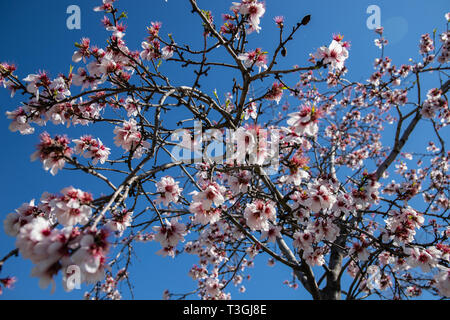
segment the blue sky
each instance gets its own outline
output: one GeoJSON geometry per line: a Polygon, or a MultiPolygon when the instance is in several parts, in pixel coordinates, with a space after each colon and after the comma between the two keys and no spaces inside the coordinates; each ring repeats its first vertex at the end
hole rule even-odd
{"type": "MultiPolygon", "coordinates": [[[[318,47],[330,44],[332,33],[342,33],[351,43],[350,57],[345,65],[350,69],[349,78],[356,81],[364,81],[373,69],[373,59],[379,55],[379,49],[373,45],[375,33],[366,27],[366,8],[374,3],[381,8],[381,22],[385,29],[385,37],[392,42],[386,48],[386,54],[397,64],[405,63],[411,58],[418,59],[418,43],[421,34],[445,27],[444,14],[450,10],[447,0],[423,1],[418,0],[386,1],[330,1],[266,0],[266,13],[262,20],[262,33],[251,35],[249,47],[262,47],[265,51],[272,52],[278,32],[272,17],[283,15],[287,26],[297,23],[305,14],[312,14],[311,23],[287,46],[288,56],[280,62],[280,66],[305,65],[309,53],[315,52],[318,47]]],[[[92,11],[92,7],[101,1],[51,0],[34,1],[17,0],[0,2],[0,37],[3,43],[0,52],[0,60],[16,64],[21,78],[43,69],[55,76],[60,72],[68,73],[75,43],[83,37],[89,37],[93,45],[104,46],[107,33],[100,24],[101,14],[92,11]],[[81,9],[81,30],[67,30],[66,25],[66,7],[76,3],[81,9]]],[[[9,122],[4,115],[5,110],[14,110],[20,101],[20,94],[10,100],[8,91],[0,89],[0,133],[3,138],[3,155],[0,159],[0,198],[3,204],[0,214],[0,220],[24,202],[39,198],[44,191],[56,192],[69,185],[87,189],[98,195],[102,190],[95,185],[95,181],[86,176],[63,172],[54,177],[42,170],[40,162],[31,163],[29,158],[37,142],[37,135],[21,136],[8,130],[9,122]]],[[[118,1],[119,8],[128,13],[127,28],[125,40],[131,50],[140,49],[140,44],[146,35],[146,26],[152,21],[163,21],[162,34],[172,33],[178,43],[191,43],[193,47],[200,46],[199,31],[201,27],[199,20],[190,13],[188,1],[182,0],[118,1]]],[[[195,284],[187,275],[188,267],[196,261],[189,257],[172,260],[155,255],[159,244],[138,244],[136,250],[138,258],[133,264],[134,292],[137,299],[161,299],[163,290],[167,288],[174,292],[183,292],[193,288],[195,284]]],[[[292,278],[288,269],[280,267],[270,268],[266,266],[267,256],[256,259],[256,268],[250,271],[251,281],[243,281],[247,289],[245,295],[231,291],[234,299],[301,299],[310,297],[301,290],[292,290],[283,285],[281,281],[292,278]]],[[[39,290],[36,278],[30,278],[31,263],[20,258],[8,260],[0,276],[11,274],[19,278],[14,290],[6,290],[1,298],[10,299],[79,299],[85,290],[64,293],[59,283],[53,296],[49,290],[39,290]]],[[[227,13],[232,1],[217,0],[213,1],[198,0],[200,7],[212,10],[216,20],[221,20],[221,13],[227,13]]],[[[222,95],[230,88],[230,78],[225,74],[212,74],[205,86],[210,89],[217,88],[222,95]]],[[[14,240],[0,232],[0,258],[14,246],[14,240]]],[[[179,70],[174,66],[167,66],[167,72],[178,73],[175,81],[191,83],[188,73],[179,70]]],[[[78,127],[70,131],[73,137],[90,132],[87,127],[78,127]]],[[[64,132],[64,128],[50,125],[44,129],[53,134],[64,132]]],[[[425,134],[414,141],[410,149],[428,142],[425,134]]],[[[103,141],[112,144],[105,134],[103,141]]]]}

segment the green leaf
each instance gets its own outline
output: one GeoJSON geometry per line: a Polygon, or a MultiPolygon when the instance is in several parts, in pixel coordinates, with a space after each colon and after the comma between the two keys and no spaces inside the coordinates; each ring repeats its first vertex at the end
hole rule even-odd
{"type": "Polygon", "coordinates": [[[122,12],[118,19],[120,20],[120,19],[124,18],[128,18],[127,13],[126,12],[122,12]]]}

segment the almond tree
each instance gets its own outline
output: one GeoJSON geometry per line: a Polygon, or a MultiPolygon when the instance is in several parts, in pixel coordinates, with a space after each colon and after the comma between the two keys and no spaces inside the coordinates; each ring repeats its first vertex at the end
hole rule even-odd
{"type": "MultiPolygon", "coordinates": [[[[72,170],[95,177],[105,187],[102,196],[69,185],[58,193],[43,193],[39,201],[26,202],[4,220],[5,233],[16,238],[16,248],[0,259],[0,267],[12,257],[20,256],[33,262],[32,276],[37,277],[42,288],[55,284],[54,277],[62,273],[65,290],[73,289],[68,281],[74,270],[80,270],[82,282],[92,285],[87,298],[120,299],[118,284],[124,280],[133,290],[127,274],[136,242],[158,241],[161,245],[160,255],[175,258],[183,254],[197,255],[199,263],[185,270],[197,283],[196,289],[187,293],[164,292],[164,298],[230,299],[229,287],[240,283],[257,255],[261,254],[293,271],[294,280],[287,284],[293,287],[300,285],[315,299],[361,299],[371,296],[400,299],[421,295],[425,291],[440,297],[450,297],[449,196],[448,155],[445,132],[450,119],[447,96],[450,83],[447,76],[450,47],[448,26],[442,33],[424,34],[420,40],[416,61],[396,66],[384,53],[383,28],[378,28],[375,43],[382,51],[374,63],[375,70],[365,83],[345,79],[350,46],[341,35],[335,35],[306,60],[291,68],[279,67],[294,36],[306,28],[311,17],[307,15],[295,25],[287,26],[281,16],[274,18],[274,28],[280,28],[273,51],[248,47],[248,38],[261,36],[260,19],[267,15],[264,4],[256,0],[243,0],[233,4],[221,23],[211,11],[201,9],[196,0],[188,0],[203,29],[201,49],[177,40],[175,35],[163,36],[161,22],[152,22],[139,50],[129,49],[125,41],[125,14],[121,14],[114,0],[103,0],[103,4],[93,10],[105,13],[102,23],[111,34],[104,48],[95,47],[87,37],[77,44],[73,59],[77,66],[68,73],[52,77],[44,72],[23,77],[17,75],[15,66],[5,63],[0,64],[0,83],[14,94],[19,91],[25,97],[21,106],[6,113],[11,122],[10,130],[33,135],[36,126],[88,126],[93,134],[75,138],[43,132],[32,159],[41,162],[44,169],[54,176],[61,170],[72,170]],[[201,85],[208,75],[226,70],[236,75],[229,79],[229,92],[206,92],[201,85]],[[418,125],[423,123],[429,127],[436,139],[420,150],[408,150],[404,145],[418,133],[418,125]],[[173,64],[193,71],[190,83],[180,84],[175,74],[164,74],[161,64],[173,64]],[[106,146],[96,134],[104,133],[105,126],[114,137],[114,145],[106,146]],[[383,135],[383,128],[393,126],[393,136],[383,135]],[[424,77],[433,78],[434,85],[429,87],[423,84],[424,77]],[[294,84],[286,80],[291,74],[298,79],[294,84]]],[[[2,287],[11,287],[14,277],[0,278],[2,287]]]]}

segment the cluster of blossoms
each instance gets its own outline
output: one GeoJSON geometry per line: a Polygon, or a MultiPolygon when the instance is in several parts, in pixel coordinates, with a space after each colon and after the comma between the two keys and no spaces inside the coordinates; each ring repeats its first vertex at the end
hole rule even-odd
{"type": "MultiPolygon", "coordinates": [[[[289,198],[294,201],[291,205],[291,209],[294,211],[299,211],[296,216],[302,218],[310,216],[310,211],[318,213],[322,210],[325,211],[335,211],[340,213],[340,211],[336,211],[334,206],[336,203],[336,197],[334,194],[332,186],[326,183],[320,182],[313,183],[308,184],[307,192],[306,190],[302,192],[296,191],[289,198]]],[[[342,207],[345,207],[345,203],[341,198],[339,203],[342,202],[342,207]]]]}
{"type": "Polygon", "coordinates": [[[122,236],[125,230],[130,226],[131,226],[133,212],[126,209],[121,210],[123,211],[112,212],[112,217],[108,221],[105,226],[110,230],[117,233],[118,236],[122,236]]]}
{"type": "Polygon", "coordinates": [[[3,290],[2,286],[7,289],[12,289],[15,282],[16,282],[16,278],[14,277],[6,277],[8,278],[4,278],[0,279],[0,295],[2,295],[3,291],[3,290]]]}
{"type": "Polygon", "coordinates": [[[269,90],[264,97],[265,99],[271,101],[275,101],[278,105],[283,95],[283,91],[285,88],[286,87],[282,84],[278,82],[274,82],[269,90]]]}
{"type": "Polygon", "coordinates": [[[121,147],[126,151],[133,151],[133,158],[141,158],[146,149],[150,147],[150,143],[144,141],[140,127],[134,118],[129,120],[124,122],[122,127],[116,126],[114,130],[115,137],[114,138],[114,142],[116,146],[121,147]]]}
{"type": "Polygon", "coordinates": [[[31,123],[35,123],[41,126],[45,125],[49,121],[56,125],[67,123],[67,127],[71,124],[78,125],[76,124],[86,125],[92,122],[92,120],[98,118],[103,107],[96,103],[84,103],[81,98],[79,103],[72,101],[64,102],[55,104],[44,113],[40,107],[40,105],[36,100],[36,98],[32,98],[28,104],[13,111],[6,112],[7,117],[12,120],[9,129],[14,132],[18,131],[24,135],[34,133],[34,129],[31,125],[31,123]]]}
{"type": "Polygon", "coordinates": [[[275,224],[276,222],[276,209],[274,204],[270,201],[265,201],[257,199],[251,203],[246,207],[243,215],[246,220],[247,226],[252,230],[261,230],[265,231],[269,230],[270,226],[269,221],[275,224]]]}
{"type": "MultiPolygon", "coordinates": [[[[87,125],[93,121],[93,120],[98,119],[103,108],[103,106],[97,103],[84,103],[81,97],[79,103],[69,102],[57,104],[55,105],[45,114],[44,119],[49,119],[52,123],[56,125],[63,124],[67,123],[67,127],[71,124],[78,125],[76,124],[87,125]]],[[[102,93],[98,93],[97,96],[101,98],[102,93]]]]}
{"type": "Polygon", "coordinates": [[[309,194],[309,208],[314,212],[318,212],[321,210],[327,210],[331,209],[336,201],[336,199],[332,192],[332,188],[325,184],[319,183],[316,184],[312,184],[308,186],[309,194]]]}
{"type": "Polygon", "coordinates": [[[222,206],[226,200],[225,198],[226,188],[216,182],[204,183],[201,191],[195,191],[191,193],[193,201],[189,207],[189,211],[194,214],[194,218],[193,223],[199,223],[205,225],[209,223],[213,224],[218,221],[221,217],[222,206]]]}
{"type": "Polygon", "coordinates": [[[246,107],[244,115],[244,120],[249,120],[250,118],[255,119],[256,119],[258,114],[257,113],[257,106],[256,102],[252,102],[246,107]]]}
{"type": "Polygon", "coordinates": [[[328,47],[323,46],[318,49],[316,55],[315,53],[315,58],[320,61],[325,65],[329,65],[330,69],[339,71],[343,69],[345,60],[349,57],[348,49],[350,45],[347,41],[342,41],[343,37],[344,36],[338,35],[333,37],[333,41],[331,43],[328,47]]]}
{"type": "Polygon", "coordinates": [[[444,64],[450,61],[450,31],[445,31],[447,32],[443,32],[440,36],[440,40],[442,44],[441,52],[437,59],[438,62],[442,64],[444,64]]]}
{"type": "Polygon", "coordinates": [[[430,247],[425,249],[423,249],[416,247],[412,247],[407,250],[409,255],[408,260],[408,265],[413,268],[420,267],[423,272],[428,273],[434,268],[437,267],[438,262],[441,257],[441,252],[434,247],[430,247]]]}
{"type": "Polygon", "coordinates": [[[186,226],[183,224],[178,222],[177,218],[172,218],[169,222],[167,218],[161,226],[154,226],[153,229],[155,232],[154,240],[160,242],[162,249],[157,253],[163,256],[169,256],[174,257],[176,252],[175,248],[179,242],[184,242],[184,237],[187,233],[186,226]]]}
{"type": "MultiPolygon", "coordinates": [[[[197,239],[189,242],[185,244],[184,249],[187,253],[198,256],[199,260],[199,264],[192,267],[189,272],[189,276],[194,280],[198,281],[199,295],[202,299],[209,300],[222,300],[231,298],[230,294],[224,292],[227,282],[226,278],[221,278],[219,271],[220,265],[226,262],[230,262],[225,250],[226,242],[234,243],[243,239],[243,235],[237,228],[230,224],[226,220],[222,219],[215,223],[209,224],[197,239]]],[[[253,259],[261,250],[254,245],[246,250],[250,259],[244,259],[239,263],[235,265],[227,265],[226,270],[236,274],[232,282],[235,286],[241,285],[244,278],[242,274],[246,268],[253,266],[253,259]]],[[[246,291],[241,287],[240,292],[246,291]]]]}
{"type": "Polygon", "coordinates": [[[67,80],[61,76],[53,80],[50,80],[45,72],[38,74],[31,74],[23,79],[27,84],[26,88],[28,92],[34,95],[37,101],[39,101],[40,96],[49,99],[53,98],[55,101],[60,101],[71,95],[69,88],[68,90],[67,80]],[[39,91],[42,89],[42,92],[39,91]]]}
{"type": "Polygon", "coordinates": [[[74,152],[92,160],[95,165],[99,162],[104,164],[110,154],[110,149],[103,145],[100,139],[95,139],[88,135],[83,136],[79,139],[74,139],[73,141],[76,145],[74,149],[69,146],[71,141],[65,136],[56,135],[53,139],[46,131],[40,135],[40,142],[37,147],[37,151],[31,155],[31,160],[35,160],[40,159],[43,164],[44,169],[54,175],[61,169],[63,168],[66,162],[70,160],[74,152]]]}
{"type": "MultiPolygon", "coordinates": [[[[120,269],[117,273],[115,277],[109,274],[106,275],[104,283],[99,287],[100,291],[104,293],[106,298],[112,300],[122,300],[122,295],[120,294],[118,286],[120,282],[128,277],[128,273],[125,269],[120,269]]],[[[96,300],[99,298],[95,296],[88,292],[85,292],[84,296],[84,300],[96,300]]]]}
{"type": "Polygon", "coordinates": [[[237,195],[241,193],[246,193],[249,189],[250,184],[252,176],[250,172],[246,170],[242,170],[234,174],[226,175],[226,178],[228,182],[229,186],[230,189],[233,195],[237,195]]]}
{"type": "MultiPolygon", "coordinates": [[[[237,16],[235,15],[228,14],[224,14],[222,15],[224,22],[220,29],[220,33],[223,34],[236,34],[238,29],[235,23],[236,19],[237,21],[237,16]]],[[[237,9],[233,12],[237,13],[237,9]]],[[[235,36],[238,37],[238,35],[235,36]]]]}
{"type": "Polygon", "coordinates": [[[375,32],[380,35],[380,38],[374,40],[374,44],[379,48],[381,49],[385,47],[388,43],[388,40],[383,37],[382,37],[384,29],[383,27],[379,27],[375,29],[375,32]]]}
{"type": "Polygon", "coordinates": [[[19,108],[13,111],[10,111],[6,112],[7,118],[13,120],[10,124],[9,129],[13,132],[19,131],[22,134],[30,134],[34,133],[34,128],[30,126],[29,122],[27,121],[28,115],[27,117],[27,113],[23,107],[19,107],[19,108]]]}
{"type": "Polygon", "coordinates": [[[93,139],[90,135],[86,135],[78,139],[74,139],[73,141],[76,145],[74,149],[75,153],[82,155],[86,158],[92,159],[93,164],[97,164],[99,162],[102,164],[104,164],[110,154],[110,148],[105,147],[100,139],[93,139]]]}
{"type": "Polygon", "coordinates": [[[328,252],[327,248],[316,245],[322,240],[334,241],[340,231],[334,224],[326,220],[318,221],[308,224],[305,230],[295,232],[293,236],[293,246],[298,250],[303,252],[302,257],[310,266],[322,266],[325,262],[325,256],[328,252]]]}
{"type": "Polygon", "coordinates": [[[40,135],[40,142],[37,147],[37,151],[30,156],[32,161],[39,159],[43,163],[43,167],[46,171],[50,171],[51,174],[54,175],[61,169],[63,168],[66,162],[71,156],[73,153],[73,149],[69,147],[70,141],[66,136],[62,136],[56,135],[53,139],[46,131],[40,135]]]}
{"type": "Polygon", "coordinates": [[[61,190],[62,196],[52,199],[48,205],[52,208],[51,213],[54,214],[58,222],[65,226],[73,226],[77,224],[83,225],[87,223],[92,213],[92,210],[90,206],[93,200],[92,195],[79,189],[76,189],[72,187],[68,187],[61,190]]]}
{"type": "Polygon", "coordinates": [[[292,159],[289,160],[288,165],[289,170],[289,174],[281,177],[280,180],[281,183],[292,183],[297,186],[299,186],[303,180],[310,178],[309,177],[307,165],[309,159],[305,157],[295,155],[292,159]]]}
{"type": "Polygon", "coordinates": [[[316,109],[316,107],[306,104],[301,107],[301,111],[289,114],[289,118],[287,122],[291,127],[294,132],[299,135],[316,136],[318,129],[318,119],[320,119],[322,115],[321,109],[316,109]]]}
{"type": "Polygon", "coordinates": [[[261,3],[256,0],[243,0],[239,3],[233,2],[233,6],[231,8],[232,11],[238,12],[246,18],[249,25],[248,33],[254,32],[255,30],[258,34],[261,29],[260,25],[260,18],[264,15],[265,11],[265,7],[263,3],[261,3]]]}
{"type": "Polygon", "coordinates": [[[178,202],[180,196],[183,189],[179,187],[179,182],[175,181],[172,177],[168,176],[162,178],[156,184],[158,196],[154,203],[158,204],[162,202],[164,206],[168,206],[171,202],[176,203],[178,202]]]}
{"type": "Polygon", "coordinates": [[[379,189],[381,184],[371,175],[363,174],[363,180],[366,181],[364,186],[360,186],[352,190],[352,197],[355,203],[355,207],[360,210],[369,208],[371,205],[379,202],[379,189]]]}
{"type": "Polygon", "coordinates": [[[114,0],[102,0],[103,4],[94,8],[94,11],[98,12],[100,11],[111,12],[113,8],[113,3],[116,1],[114,0]]]}
{"type": "Polygon", "coordinates": [[[421,36],[421,38],[419,46],[419,53],[424,54],[428,54],[432,51],[434,50],[434,46],[433,41],[430,36],[429,34],[425,34],[421,36]]]}
{"type": "Polygon", "coordinates": [[[124,106],[127,112],[127,116],[130,117],[136,117],[139,113],[141,109],[139,105],[139,99],[135,99],[132,97],[127,97],[124,102],[125,102],[125,106],[124,106]]]}
{"type": "Polygon", "coordinates": [[[267,55],[264,51],[263,53],[260,48],[256,49],[239,55],[238,58],[243,61],[243,63],[246,68],[251,68],[255,66],[259,68],[259,72],[262,69],[260,68],[267,69],[267,55]]]}
{"type": "Polygon", "coordinates": [[[13,213],[10,213],[4,221],[5,232],[9,235],[14,237],[18,235],[21,227],[31,222],[36,217],[41,217],[46,219],[53,223],[57,222],[66,227],[73,226],[79,223],[85,225],[92,213],[91,206],[93,199],[91,194],[72,187],[67,187],[62,190],[60,195],[44,193],[41,198],[40,204],[36,205],[34,200],[24,204],[13,213]]]}
{"type": "Polygon", "coordinates": [[[162,23],[160,22],[151,22],[151,26],[147,28],[149,35],[146,41],[142,42],[141,46],[143,50],[139,53],[142,60],[151,60],[160,58],[165,60],[169,59],[173,56],[175,48],[174,45],[176,44],[166,46],[161,49],[161,44],[158,36],[162,23]]]}
{"type": "Polygon", "coordinates": [[[31,260],[35,265],[32,271],[32,277],[39,277],[39,284],[41,288],[46,288],[50,283],[54,283],[54,277],[59,271],[63,271],[63,283],[66,290],[74,289],[68,284],[67,277],[72,275],[65,272],[76,267],[80,269],[81,282],[94,283],[103,279],[105,275],[106,261],[106,255],[109,249],[109,244],[107,237],[109,233],[108,229],[97,230],[92,228],[80,229],[75,224],[86,224],[91,212],[92,196],[88,193],[72,187],[68,187],[62,190],[60,195],[44,193],[39,204],[35,204],[34,200],[24,204],[14,212],[9,214],[4,222],[5,233],[16,238],[16,246],[23,258],[31,260]],[[63,225],[61,229],[56,228],[59,224],[63,225]]]}
{"type": "MultiPolygon", "coordinates": [[[[73,74],[73,84],[79,86],[83,89],[90,87],[95,89],[106,81],[109,74],[115,74],[122,80],[128,80],[131,76],[124,71],[130,70],[131,72],[134,62],[122,54],[110,51],[95,47],[88,47],[91,45],[87,39],[83,39],[82,45],[78,45],[81,49],[74,53],[73,60],[77,62],[81,61],[80,56],[81,56],[83,60],[91,56],[94,58],[86,67],[86,69],[82,67],[78,68],[77,74],[73,74]]],[[[127,47],[123,46],[123,43],[119,42],[122,50],[131,55],[127,47]]]]}
{"type": "Polygon", "coordinates": [[[236,140],[236,146],[235,151],[230,162],[235,161],[239,164],[243,164],[247,159],[248,163],[262,165],[268,162],[270,158],[276,156],[276,145],[277,141],[272,136],[270,141],[268,141],[269,136],[269,132],[258,125],[254,125],[246,124],[245,126],[239,128],[234,132],[232,137],[235,142],[236,140]]]}
{"type": "Polygon", "coordinates": [[[434,89],[430,89],[427,94],[426,99],[423,103],[421,111],[421,115],[425,118],[431,119],[434,118],[436,112],[442,110],[447,110],[448,108],[448,102],[445,100],[440,98],[442,93],[439,89],[435,88],[434,89]]]}
{"type": "Polygon", "coordinates": [[[411,243],[414,239],[416,232],[415,230],[421,227],[424,222],[423,216],[410,207],[402,208],[400,211],[392,210],[390,216],[386,221],[386,232],[383,234],[385,243],[391,241],[389,240],[394,240],[394,242],[399,244],[404,243],[411,243]]]}

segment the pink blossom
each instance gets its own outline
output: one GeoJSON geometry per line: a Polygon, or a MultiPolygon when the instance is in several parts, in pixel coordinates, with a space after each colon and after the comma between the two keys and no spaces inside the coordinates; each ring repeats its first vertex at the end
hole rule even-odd
{"type": "Polygon", "coordinates": [[[159,241],[163,248],[171,247],[175,247],[178,243],[184,241],[184,237],[187,233],[186,228],[184,224],[178,222],[177,218],[172,218],[169,222],[167,218],[162,226],[156,226],[152,228],[156,233],[155,237],[155,241],[159,241]]]}
{"type": "Polygon", "coordinates": [[[436,275],[434,279],[436,282],[435,286],[441,295],[446,297],[450,297],[450,270],[449,268],[441,267],[441,271],[436,275]]]}
{"type": "Polygon", "coordinates": [[[47,132],[43,132],[40,136],[41,143],[37,146],[37,151],[31,155],[31,160],[33,161],[39,158],[43,162],[43,166],[46,171],[50,170],[51,175],[55,175],[59,170],[63,168],[67,159],[71,158],[73,151],[69,146],[70,141],[67,137],[63,136],[56,135],[55,138],[51,138],[47,132]]]}
{"type": "Polygon", "coordinates": [[[158,182],[156,184],[158,195],[157,199],[154,201],[157,203],[162,203],[166,206],[168,206],[170,202],[177,203],[183,189],[179,187],[179,183],[169,176],[164,177],[158,182]]]}
{"type": "Polygon", "coordinates": [[[7,111],[6,114],[8,118],[13,120],[9,126],[9,130],[13,132],[19,131],[21,134],[25,135],[34,133],[34,128],[31,127],[27,119],[27,114],[23,108],[19,106],[19,108],[11,112],[7,111]]]}
{"type": "Polygon", "coordinates": [[[331,209],[336,201],[336,197],[332,194],[330,190],[327,186],[321,184],[317,184],[311,187],[310,192],[310,209],[313,211],[318,212],[321,210],[331,209]]]}
{"type": "Polygon", "coordinates": [[[209,223],[213,224],[214,223],[218,221],[221,217],[221,210],[217,208],[211,208],[207,210],[204,209],[203,206],[202,202],[194,202],[190,204],[189,211],[193,213],[194,213],[194,218],[193,222],[195,223],[199,223],[205,225],[209,223]]]}
{"type": "Polygon", "coordinates": [[[284,17],[282,16],[276,16],[274,19],[274,20],[278,27],[281,27],[279,28],[283,27],[284,21],[284,17]]]}
{"type": "Polygon", "coordinates": [[[374,40],[374,44],[379,48],[381,49],[387,45],[388,44],[388,40],[382,37],[378,39],[376,39],[374,40]]]}
{"type": "Polygon", "coordinates": [[[120,212],[115,212],[112,217],[105,226],[110,230],[116,232],[120,237],[126,229],[131,226],[133,212],[132,212],[125,209],[120,212]]]}
{"type": "Polygon", "coordinates": [[[248,227],[253,230],[269,230],[270,226],[268,221],[275,223],[276,219],[276,211],[275,207],[273,203],[269,201],[263,201],[258,199],[250,204],[245,208],[244,215],[248,227]]]}
{"type": "Polygon", "coordinates": [[[262,230],[261,235],[261,237],[262,239],[267,238],[267,241],[270,242],[275,242],[278,237],[280,237],[281,233],[281,227],[279,226],[271,225],[268,230],[262,230]]]}
{"type": "Polygon", "coordinates": [[[431,269],[437,266],[438,260],[440,257],[440,253],[435,247],[431,247],[426,249],[416,248],[418,247],[413,247],[406,250],[409,255],[408,262],[411,267],[420,267],[424,273],[430,273],[431,269]]]}
{"type": "Polygon", "coordinates": [[[323,60],[323,64],[325,65],[329,64],[330,68],[333,70],[335,69],[340,70],[344,67],[344,63],[348,56],[348,50],[344,47],[342,43],[335,40],[334,39],[328,47],[320,47],[317,52],[315,56],[317,60],[323,60]]]}
{"type": "Polygon", "coordinates": [[[264,97],[265,99],[275,101],[278,105],[283,95],[283,91],[285,88],[283,84],[276,82],[274,82],[270,90],[268,91],[264,97]]]}
{"type": "Polygon", "coordinates": [[[264,52],[259,48],[256,49],[239,55],[238,58],[239,60],[243,61],[244,66],[247,68],[251,68],[255,66],[259,68],[259,73],[262,69],[260,68],[267,69],[267,56],[265,52],[264,52]]]}
{"type": "Polygon", "coordinates": [[[351,255],[355,254],[358,259],[358,260],[365,261],[369,258],[370,254],[370,253],[367,249],[368,243],[367,243],[363,241],[361,243],[359,242],[355,242],[353,243],[353,247],[350,249],[349,254],[351,255]]]}
{"type": "Polygon", "coordinates": [[[201,202],[203,210],[210,210],[213,204],[217,207],[221,206],[225,201],[224,195],[225,191],[225,188],[215,183],[210,183],[209,185],[205,186],[201,192],[194,191],[192,199],[196,202],[201,202]]]}
{"type": "Polygon", "coordinates": [[[287,122],[297,134],[302,135],[315,136],[318,131],[318,126],[317,124],[318,120],[321,116],[321,111],[316,109],[315,107],[311,107],[308,103],[302,106],[301,111],[289,114],[289,118],[287,122]]]}
{"type": "Polygon", "coordinates": [[[303,253],[303,257],[310,266],[321,266],[326,263],[325,262],[324,255],[324,250],[321,248],[317,248],[317,249],[309,251],[304,251],[303,253]]]}
{"type": "Polygon", "coordinates": [[[243,170],[244,171],[240,171],[236,174],[228,176],[228,180],[230,187],[231,190],[233,194],[246,193],[248,190],[249,184],[251,179],[251,175],[249,171],[243,170]]]}
{"type": "Polygon", "coordinates": [[[294,241],[293,242],[293,246],[299,250],[303,250],[309,252],[313,250],[312,246],[314,242],[314,234],[308,231],[302,232],[298,231],[294,233],[293,237],[294,241]]]}
{"type": "Polygon", "coordinates": [[[112,11],[113,7],[113,3],[117,0],[103,0],[103,4],[100,6],[94,8],[94,11],[104,11],[108,12],[112,11]]]}
{"type": "Polygon", "coordinates": [[[100,161],[103,165],[108,158],[111,149],[104,146],[100,139],[93,139],[90,135],[86,135],[78,139],[74,139],[73,141],[76,145],[75,150],[74,148],[75,153],[82,155],[86,158],[92,158],[93,164],[97,164],[100,161]]]}
{"type": "Polygon", "coordinates": [[[175,49],[173,45],[168,45],[170,46],[166,46],[161,49],[161,58],[165,60],[172,58],[175,49]]]}
{"type": "Polygon", "coordinates": [[[78,223],[82,224],[86,224],[88,222],[92,212],[90,205],[92,201],[92,195],[79,189],[76,189],[72,187],[68,187],[61,190],[62,197],[57,198],[53,199],[50,204],[52,211],[55,215],[59,223],[65,226],[72,226],[78,223]]]}
{"type": "Polygon", "coordinates": [[[260,25],[260,18],[265,14],[265,8],[263,3],[259,3],[257,0],[241,0],[241,3],[233,2],[233,7],[232,5],[231,10],[237,10],[243,15],[248,17],[248,22],[250,26],[251,31],[255,31],[259,33],[261,29],[260,25]]]}
{"type": "Polygon", "coordinates": [[[289,162],[288,166],[289,170],[289,174],[288,175],[284,175],[280,178],[280,182],[285,183],[291,183],[297,186],[299,186],[303,180],[308,179],[309,175],[307,171],[305,171],[308,160],[307,158],[294,156],[289,162]]]}
{"type": "Polygon", "coordinates": [[[85,63],[86,60],[90,55],[89,49],[90,45],[90,39],[86,38],[83,38],[81,44],[79,44],[76,46],[80,49],[79,50],[74,52],[72,59],[73,62],[77,63],[81,61],[83,59],[85,63]]]}
{"type": "Polygon", "coordinates": [[[114,140],[115,145],[122,148],[127,151],[134,150],[134,158],[140,158],[144,152],[144,148],[150,147],[150,145],[147,141],[143,141],[141,131],[140,133],[140,128],[137,123],[133,118],[129,120],[124,122],[122,127],[116,126],[114,130],[115,135],[114,140]]]}
{"type": "Polygon", "coordinates": [[[142,46],[143,51],[141,51],[140,56],[142,60],[148,60],[157,59],[161,57],[160,48],[160,42],[157,40],[153,40],[150,42],[142,42],[141,46],[142,46]]]}
{"type": "Polygon", "coordinates": [[[244,112],[244,120],[248,120],[249,118],[256,119],[258,114],[257,111],[257,107],[255,102],[251,102],[247,107],[244,112]]]}
{"type": "Polygon", "coordinates": [[[4,221],[4,230],[6,234],[10,236],[15,237],[19,234],[20,228],[33,220],[37,216],[43,212],[35,205],[35,201],[34,199],[27,203],[23,204],[17,209],[13,212],[7,215],[4,221]]]}
{"type": "Polygon", "coordinates": [[[100,230],[87,230],[87,232],[81,236],[80,247],[73,253],[72,258],[73,262],[79,266],[82,272],[82,278],[83,282],[94,283],[103,279],[105,275],[105,271],[106,255],[109,250],[109,245],[107,238],[109,234],[105,228],[100,230]]]}

